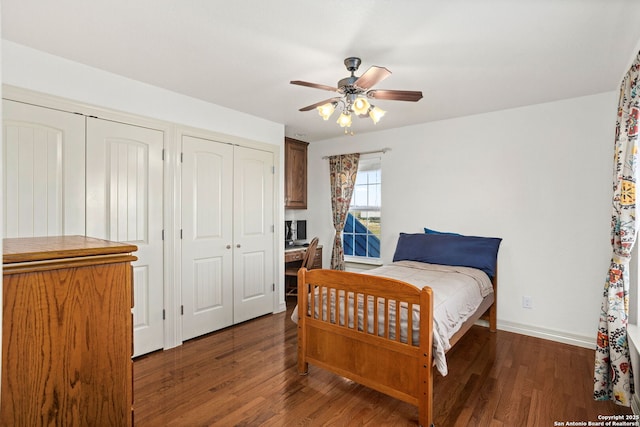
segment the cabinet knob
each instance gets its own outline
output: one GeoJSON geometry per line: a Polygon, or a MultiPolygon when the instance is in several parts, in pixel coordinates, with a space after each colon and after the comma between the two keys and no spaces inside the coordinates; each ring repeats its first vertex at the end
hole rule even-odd
{"type": "Polygon", "coordinates": [[[241,245],[239,244],[236,245],[237,248],[241,248],[241,245]]]}
{"type": "Polygon", "coordinates": [[[231,245],[226,245],[226,249],[231,249],[231,245]]]}

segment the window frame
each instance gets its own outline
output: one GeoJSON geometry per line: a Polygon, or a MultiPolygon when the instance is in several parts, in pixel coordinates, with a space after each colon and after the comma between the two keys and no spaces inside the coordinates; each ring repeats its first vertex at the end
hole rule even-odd
{"type": "MultiPolygon", "coordinates": [[[[370,153],[360,155],[358,167],[358,173],[355,184],[349,209],[349,213],[356,212],[378,212],[378,223],[379,225],[378,234],[372,233],[366,233],[367,236],[371,235],[376,237],[381,246],[381,239],[382,217],[381,213],[382,207],[382,185],[383,181],[382,174],[383,165],[382,158],[382,153],[370,153]],[[373,205],[366,204],[364,205],[355,205],[354,202],[357,196],[357,186],[368,186],[378,185],[377,195],[378,203],[373,205]],[[361,172],[366,172],[367,169],[361,169],[361,166],[369,167],[370,164],[375,167],[369,170],[379,170],[377,182],[357,183],[362,176],[361,172]]],[[[381,264],[381,253],[376,256],[347,255],[345,250],[344,258],[345,262],[377,265],[381,264]]],[[[363,233],[356,233],[355,230],[347,232],[343,229],[341,234],[342,238],[343,251],[345,248],[345,237],[350,235],[355,236],[363,233]]],[[[371,193],[367,192],[367,196],[371,193]]]]}

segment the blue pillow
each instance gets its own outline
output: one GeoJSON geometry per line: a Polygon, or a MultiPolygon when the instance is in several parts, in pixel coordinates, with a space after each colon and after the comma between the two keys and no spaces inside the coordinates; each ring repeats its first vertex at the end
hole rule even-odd
{"type": "Polygon", "coordinates": [[[458,233],[446,232],[442,232],[431,229],[425,227],[423,231],[427,234],[451,235],[460,236],[462,235],[458,233]]]}
{"type": "Polygon", "coordinates": [[[497,255],[502,238],[493,238],[444,234],[434,234],[418,233],[414,234],[400,233],[393,261],[409,260],[441,265],[462,266],[477,268],[485,272],[492,279],[496,275],[497,255]]]}

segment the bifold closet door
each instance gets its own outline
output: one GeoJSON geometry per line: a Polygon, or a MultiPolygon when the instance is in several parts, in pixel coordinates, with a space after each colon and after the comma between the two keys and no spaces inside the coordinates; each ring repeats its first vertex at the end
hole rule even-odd
{"type": "Polygon", "coordinates": [[[3,236],[7,238],[64,235],[85,235],[85,125],[83,116],[75,114],[3,99],[3,171],[4,189],[3,193],[4,219],[3,236]]]}
{"type": "Polygon", "coordinates": [[[133,263],[134,293],[133,324],[134,328],[134,356],[163,348],[164,340],[163,310],[164,306],[163,261],[163,243],[162,239],[163,217],[163,166],[162,153],[164,142],[164,135],[162,131],[95,118],[87,118],[87,151],[86,155],[87,175],[87,236],[135,244],[139,249],[133,254],[139,258],[133,263]]]}
{"type": "Polygon", "coordinates": [[[274,279],[274,184],[273,153],[184,135],[182,141],[183,162],[181,175],[182,209],[182,268],[183,340],[211,332],[273,311],[274,279]]]}
{"type": "Polygon", "coordinates": [[[233,185],[233,145],[188,136],[182,136],[181,204],[182,232],[182,261],[181,265],[182,277],[182,338],[185,340],[229,326],[233,323],[233,185]]]}
{"type": "Polygon", "coordinates": [[[234,317],[234,323],[239,323],[269,313],[273,312],[274,278],[274,166],[273,153],[250,148],[236,146],[234,152],[234,317]]]}

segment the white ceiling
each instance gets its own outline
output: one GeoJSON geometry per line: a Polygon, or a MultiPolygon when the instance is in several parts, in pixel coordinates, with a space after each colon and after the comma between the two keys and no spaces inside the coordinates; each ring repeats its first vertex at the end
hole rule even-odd
{"type": "Polygon", "coordinates": [[[336,117],[325,123],[315,111],[299,112],[299,108],[333,96],[331,92],[288,84],[290,80],[301,80],[335,86],[338,80],[349,75],[342,62],[348,56],[360,56],[363,62],[357,76],[373,65],[384,66],[394,73],[375,88],[423,91],[424,97],[420,102],[376,101],[388,113],[377,126],[368,119],[354,119],[353,132],[360,133],[616,90],[640,39],[640,2],[635,0],[446,0],[267,0],[1,0],[2,38],[88,65],[286,125],[285,135],[311,142],[341,135],[343,131],[335,122],[336,117]]]}

